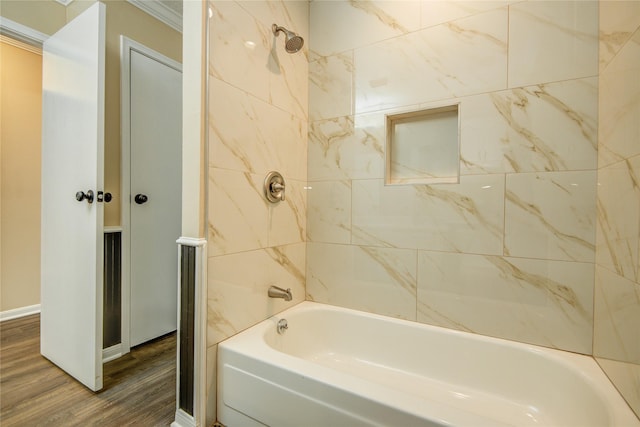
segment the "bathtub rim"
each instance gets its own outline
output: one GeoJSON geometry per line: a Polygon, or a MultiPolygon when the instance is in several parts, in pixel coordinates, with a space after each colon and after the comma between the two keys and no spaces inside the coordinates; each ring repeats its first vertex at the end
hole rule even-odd
{"type": "MultiPolygon", "coordinates": [[[[257,359],[292,373],[305,372],[311,364],[322,373],[322,378],[313,378],[321,383],[332,384],[335,378],[337,384],[341,384],[341,372],[327,367],[318,365],[311,361],[280,351],[267,342],[266,334],[275,333],[277,322],[281,319],[290,317],[299,312],[312,311],[345,312],[349,314],[371,318],[390,323],[449,335],[463,339],[509,347],[518,351],[525,351],[551,360],[570,370],[588,383],[592,391],[604,404],[608,419],[616,426],[629,426],[640,427],[640,421],[633,411],[592,355],[589,355],[496,337],[479,334],[382,315],[313,301],[302,301],[223,341],[218,344],[218,351],[228,351],[245,355],[240,349],[247,345],[251,346],[253,340],[257,340],[264,347],[257,359]],[[274,362],[284,357],[285,366],[274,362]]],[[[355,383],[360,383],[358,389],[365,390],[369,383],[376,383],[365,378],[359,379],[355,383]]],[[[217,384],[218,392],[218,405],[224,405],[221,381],[217,384]]],[[[402,408],[419,416],[409,408],[402,408]]],[[[222,359],[218,356],[218,365],[222,359]]],[[[219,372],[222,366],[218,366],[219,372]]]]}

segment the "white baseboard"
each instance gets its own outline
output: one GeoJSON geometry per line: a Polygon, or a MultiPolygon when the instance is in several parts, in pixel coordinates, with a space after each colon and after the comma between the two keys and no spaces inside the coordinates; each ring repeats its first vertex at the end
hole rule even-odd
{"type": "Polygon", "coordinates": [[[173,421],[170,427],[196,427],[195,419],[180,409],[176,411],[174,423],[173,421]]]}
{"type": "Polygon", "coordinates": [[[0,312],[0,322],[4,321],[18,318],[34,314],[40,313],[41,309],[40,303],[35,305],[27,306],[0,312]]]}
{"type": "Polygon", "coordinates": [[[122,344],[120,343],[115,345],[108,348],[103,349],[102,353],[103,357],[103,363],[107,363],[108,362],[116,359],[122,356],[123,355],[122,348],[122,344]]]}

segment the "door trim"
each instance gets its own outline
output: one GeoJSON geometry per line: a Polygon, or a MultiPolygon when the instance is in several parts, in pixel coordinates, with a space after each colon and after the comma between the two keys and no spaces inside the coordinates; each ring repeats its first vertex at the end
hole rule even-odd
{"type": "Polygon", "coordinates": [[[131,143],[130,100],[131,96],[130,85],[131,80],[130,69],[130,53],[134,51],[146,56],[182,73],[181,64],[127,37],[120,35],[121,91],[121,192],[122,258],[122,317],[121,350],[123,355],[130,351],[130,327],[131,285],[130,281],[131,269],[130,261],[131,257],[131,236],[130,209],[131,161],[130,157],[131,143]]]}

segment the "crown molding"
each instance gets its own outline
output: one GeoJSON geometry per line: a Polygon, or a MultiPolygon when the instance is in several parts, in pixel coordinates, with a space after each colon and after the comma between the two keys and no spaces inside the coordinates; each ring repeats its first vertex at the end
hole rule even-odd
{"type": "Polygon", "coordinates": [[[3,34],[0,34],[0,42],[13,46],[18,48],[38,55],[42,55],[42,48],[29,44],[23,42],[11,37],[7,36],[3,34]]]}
{"type": "Polygon", "coordinates": [[[0,17],[0,34],[19,41],[26,44],[40,48],[44,42],[49,36],[33,29],[4,17],[0,17]]]}
{"type": "Polygon", "coordinates": [[[131,4],[137,7],[157,19],[179,32],[182,33],[182,16],[172,9],[158,1],[140,0],[126,0],[131,4]]]}

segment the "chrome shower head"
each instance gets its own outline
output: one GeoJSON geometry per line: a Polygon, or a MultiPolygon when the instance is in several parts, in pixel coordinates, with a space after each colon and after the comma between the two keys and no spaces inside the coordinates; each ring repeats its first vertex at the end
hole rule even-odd
{"type": "Polygon", "coordinates": [[[303,47],[304,41],[302,37],[295,33],[277,25],[273,23],[272,28],[273,33],[277,38],[278,32],[282,31],[286,36],[285,47],[286,52],[291,53],[295,53],[299,51],[303,47]]]}

